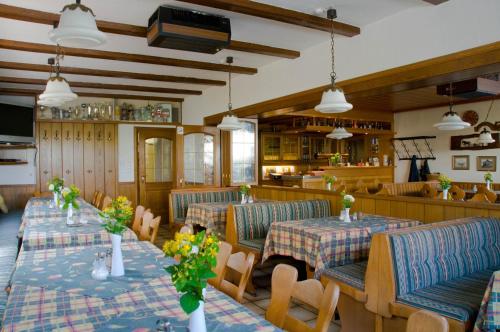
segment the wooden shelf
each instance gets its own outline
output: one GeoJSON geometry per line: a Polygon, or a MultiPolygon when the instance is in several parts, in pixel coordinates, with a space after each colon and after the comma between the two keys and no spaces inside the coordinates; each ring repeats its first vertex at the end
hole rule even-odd
{"type": "Polygon", "coordinates": [[[7,165],[21,165],[28,164],[28,162],[27,161],[23,161],[9,162],[4,162],[0,161],[0,166],[7,165]]]}
{"type": "Polygon", "coordinates": [[[3,149],[12,149],[12,150],[16,149],[20,150],[21,149],[34,149],[37,147],[33,144],[0,144],[0,150],[3,149]]]}
{"type": "Polygon", "coordinates": [[[105,124],[137,124],[148,125],[169,126],[180,126],[181,124],[177,122],[163,122],[143,121],[109,120],[85,120],[63,119],[37,119],[36,122],[40,122],[44,123],[48,122],[65,123],[82,123],[105,124]]]}

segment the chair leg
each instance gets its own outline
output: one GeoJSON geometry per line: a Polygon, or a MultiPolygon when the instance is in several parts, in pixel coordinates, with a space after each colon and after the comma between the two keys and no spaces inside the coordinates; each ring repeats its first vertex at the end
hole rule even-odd
{"type": "Polygon", "coordinates": [[[250,294],[255,297],[257,294],[253,281],[253,275],[254,269],[257,264],[253,264],[250,272],[250,276],[247,283],[246,288],[246,292],[250,294]]]}
{"type": "Polygon", "coordinates": [[[314,277],[315,270],[314,267],[309,266],[311,265],[306,264],[306,269],[307,279],[313,279],[314,277]]]}

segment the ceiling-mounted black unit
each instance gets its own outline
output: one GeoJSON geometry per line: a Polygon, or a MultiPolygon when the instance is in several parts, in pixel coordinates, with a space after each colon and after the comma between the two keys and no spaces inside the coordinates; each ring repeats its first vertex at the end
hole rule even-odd
{"type": "Polygon", "coordinates": [[[147,37],[149,46],[213,54],[229,46],[231,39],[231,34],[230,19],[220,16],[196,11],[173,7],[165,6],[160,6],[150,18],[148,24],[148,30],[147,37]]]}
{"type": "MultiPolygon", "coordinates": [[[[452,84],[453,96],[466,99],[470,99],[490,96],[494,96],[500,94],[500,81],[481,77],[476,78],[458,82],[453,82],[452,84]]],[[[437,95],[450,95],[450,84],[445,84],[437,86],[437,95]]]]}

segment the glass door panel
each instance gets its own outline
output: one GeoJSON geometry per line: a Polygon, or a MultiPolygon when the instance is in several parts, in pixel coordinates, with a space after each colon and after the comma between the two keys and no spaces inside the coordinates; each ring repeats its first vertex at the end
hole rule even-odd
{"type": "Polygon", "coordinates": [[[262,147],[263,161],[279,161],[281,156],[280,157],[281,151],[281,137],[278,135],[266,134],[262,134],[262,147]]]}
{"type": "Polygon", "coordinates": [[[257,184],[257,167],[256,163],[257,145],[256,139],[257,135],[257,124],[254,122],[241,120],[242,129],[231,132],[231,185],[248,184],[257,184]]]}
{"type": "Polygon", "coordinates": [[[299,138],[296,136],[283,136],[282,139],[282,145],[283,155],[282,159],[285,161],[295,161],[300,159],[299,156],[299,138]]]}
{"type": "Polygon", "coordinates": [[[193,133],[184,135],[184,184],[192,186],[207,185],[215,185],[215,170],[214,166],[215,162],[215,147],[214,136],[202,133],[193,133]]]}

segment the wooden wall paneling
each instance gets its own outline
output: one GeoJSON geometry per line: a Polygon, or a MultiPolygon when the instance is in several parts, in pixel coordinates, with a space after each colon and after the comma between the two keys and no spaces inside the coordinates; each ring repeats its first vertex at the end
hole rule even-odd
{"type": "Polygon", "coordinates": [[[375,213],[376,209],[375,208],[375,199],[363,198],[361,203],[362,209],[361,211],[365,213],[375,213]]]}
{"type": "Polygon", "coordinates": [[[93,194],[96,189],[96,185],[94,173],[94,167],[95,169],[94,160],[94,124],[84,124],[84,193],[85,191],[84,197],[86,201],[91,201],[93,194]]]}
{"type": "Polygon", "coordinates": [[[407,211],[406,212],[406,218],[418,220],[424,222],[425,215],[424,210],[424,204],[422,203],[413,203],[407,202],[406,207],[407,211]]]}
{"type": "MultiPolygon", "coordinates": [[[[26,206],[27,201],[31,198],[36,190],[36,185],[0,185],[0,194],[4,199],[7,206],[9,210],[22,209],[26,206]]],[[[46,184],[42,182],[42,189],[46,191],[46,184]]]]}
{"type": "Polygon", "coordinates": [[[62,134],[62,127],[61,123],[51,123],[52,130],[51,149],[51,159],[52,177],[56,177],[64,178],[62,167],[62,138],[61,140],[62,134]]]}
{"type": "Polygon", "coordinates": [[[466,217],[477,216],[489,216],[489,212],[487,209],[475,208],[468,208],[470,209],[466,209],[465,213],[466,217]]]}
{"type": "Polygon", "coordinates": [[[137,184],[134,182],[119,182],[117,185],[117,196],[119,195],[126,196],[131,202],[133,207],[137,207],[137,184]]]}
{"type": "Polygon", "coordinates": [[[117,196],[116,193],[116,171],[117,169],[116,154],[117,144],[116,146],[117,138],[116,140],[117,131],[116,125],[112,124],[106,124],[104,127],[104,145],[105,171],[105,190],[106,194],[113,198],[117,196]]]}
{"type": "Polygon", "coordinates": [[[39,166],[38,166],[40,191],[47,191],[47,183],[51,180],[52,176],[51,153],[52,134],[52,130],[51,123],[38,123],[39,143],[38,150],[39,160],[39,166]]]}
{"type": "Polygon", "coordinates": [[[449,220],[461,218],[465,217],[465,208],[461,207],[456,207],[446,206],[444,210],[444,220],[449,220]]]}
{"type": "Polygon", "coordinates": [[[74,177],[74,128],[73,124],[69,123],[62,123],[62,166],[63,174],[65,181],[67,185],[75,184],[74,177]]]}
{"type": "Polygon", "coordinates": [[[500,210],[489,210],[489,216],[492,217],[500,218],[500,210]]]}
{"type": "Polygon", "coordinates": [[[105,128],[104,124],[94,124],[94,168],[95,184],[96,190],[100,191],[108,195],[106,192],[105,183],[105,128]]]}
{"type": "Polygon", "coordinates": [[[375,205],[375,213],[378,215],[386,216],[390,216],[391,211],[390,206],[390,201],[380,199],[382,200],[378,200],[375,205]]]}
{"type": "Polygon", "coordinates": [[[440,205],[429,204],[425,204],[425,213],[424,222],[426,223],[440,221],[444,220],[444,207],[440,205]]]}
{"type": "Polygon", "coordinates": [[[80,189],[82,197],[85,197],[85,191],[84,152],[84,128],[83,124],[79,123],[75,123],[73,126],[73,180],[75,185],[80,189]]]}
{"type": "Polygon", "coordinates": [[[396,217],[402,218],[406,218],[407,210],[406,202],[402,202],[392,201],[390,207],[390,215],[396,217]]]}

